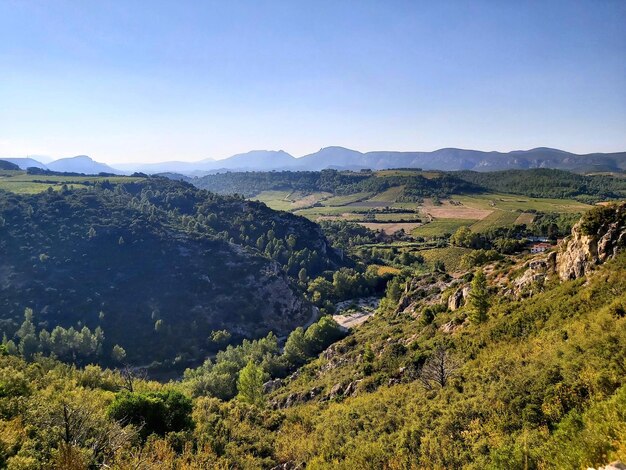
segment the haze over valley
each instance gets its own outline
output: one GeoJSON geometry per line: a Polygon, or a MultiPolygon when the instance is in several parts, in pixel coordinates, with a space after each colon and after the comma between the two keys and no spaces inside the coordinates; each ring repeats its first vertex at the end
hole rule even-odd
{"type": "Polygon", "coordinates": [[[415,470],[419,469],[624,470],[626,466],[626,3],[614,1],[536,2],[286,2],[136,1],[78,2],[0,1],[0,371],[0,468],[11,470],[415,470]]]}

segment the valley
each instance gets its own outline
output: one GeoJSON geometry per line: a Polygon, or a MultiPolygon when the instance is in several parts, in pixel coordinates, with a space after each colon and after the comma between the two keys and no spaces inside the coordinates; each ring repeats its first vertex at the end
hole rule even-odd
{"type": "Polygon", "coordinates": [[[117,469],[130,466],[188,468],[414,468],[501,468],[504,461],[513,468],[573,468],[626,457],[624,405],[626,220],[623,179],[610,176],[582,181],[559,172],[553,186],[540,195],[523,182],[532,172],[508,176],[517,193],[490,188],[500,175],[482,174],[480,185],[450,173],[404,170],[377,172],[250,173],[214,175],[221,195],[196,186],[211,186],[211,176],[187,182],[152,176],[38,174],[5,168],[0,177],[0,427],[0,462],[16,469],[21,463],[48,462],[59,469],[115,462],[117,469]],[[71,445],[62,440],[65,427],[77,426],[71,445]],[[87,452],[92,440],[102,439],[102,448],[87,452]],[[68,392],[52,395],[49,387],[64,387],[68,392]],[[36,451],[33,444],[50,442],[36,451]]]}

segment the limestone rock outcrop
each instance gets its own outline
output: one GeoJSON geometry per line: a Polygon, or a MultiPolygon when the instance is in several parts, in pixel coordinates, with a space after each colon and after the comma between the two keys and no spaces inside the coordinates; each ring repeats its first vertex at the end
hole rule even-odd
{"type": "Polygon", "coordinates": [[[626,202],[603,208],[593,209],[601,216],[591,223],[589,222],[590,216],[585,216],[573,227],[571,236],[561,242],[556,257],[556,271],[561,280],[575,279],[584,275],[596,266],[614,257],[618,251],[626,248],[626,202]]]}

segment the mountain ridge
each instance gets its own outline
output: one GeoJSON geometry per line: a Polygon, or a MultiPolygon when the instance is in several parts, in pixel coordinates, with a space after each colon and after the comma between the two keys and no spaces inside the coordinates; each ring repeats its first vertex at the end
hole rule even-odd
{"type": "Polygon", "coordinates": [[[134,163],[120,164],[119,169],[83,156],[58,159],[45,164],[31,158],[6,157],[0,159],[12,162],[24,169],[31,166],[57,171],[76,172],[90,174],[102,172],[115,173],[130,173],[138,171],[150,174],[172,172],[190,176],[200,176],[212,173],[231,171],[272,171],[276,170],[307,171],[317,171],[325,169],[352,170],[370,169],[377,170],[396,168],[421,168],[425,170],[457,171],[461,170],[496,171],[515,169],[546,168],[583,172],[599,171],[618,172],[626,171],[626,152],[578,154],[548,147],[538,147],[527,150],[515,150],[508,152],[476,150],[448,147],[429,152],[419,151],[380,151],[361,152],[341,146],[329,146],[298,158],[283,150],[255,150],[237,154],[221,160],[208,158],[193,162],[174,161],[151,163],[134,163]]]}

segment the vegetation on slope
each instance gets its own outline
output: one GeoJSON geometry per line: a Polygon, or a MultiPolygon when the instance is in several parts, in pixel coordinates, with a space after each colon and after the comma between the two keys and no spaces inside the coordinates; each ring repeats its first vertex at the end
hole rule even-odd
{"type": "Polygon", "coordinates": [[[255,172],[221,173],[205,176],[191,181],[199,187],[223,194],[241,194],[247,197],[253,196],[263,191],[274,190],[285,190],[311,192],[328,192],[338,195],[361,193],[376,193],[400,186],[404,186],[402,200],[415,200],[416,198],[437,196],[442,197],[457,193],[469,192],[477,190],[474,186],[449,174],[439,173],[424,175],[419,170],[396,174],[378,174],[367,171],[357,172],[330,170],[323,170],[319,172],[292,172],[288,171],[276,172],[255,172]]]}
{"type": "Polygon", "coordinates": [[[595,202],[601,200],[620,198],[626,196],[626,180],[607,175],[582,175],[562,170],[550,169],[530,169],[528,170],[510,170],[486,173],[471,171],[456,172],[452,174],[463,180],[490,191],[519,194],[533,197],[575,199],[585,202],[595,202]]]}
{"type": "Polygon", "coordinates": [[[106,180],[95,181],[87,190],[71,190],[66,187],[32,195],[22,195],[0,192],[0,309],[0,330],[11,338],[17,331],[26,307],[33,308],[37,332],[57,326],[94,329],[101,326],[105,333],[104,348],[109,351],[116,343],[124,348],[132,362],[179,358],[178,362],[201,357],[216,346],[208,340],[211,331],[227,328],[238,338],[263,334],[270,330],[285,334],[310,317],[310,310],[296,285],[299,275],[314,277],[343,263],[316,225],[306,219],[273,211],[262,204],[207,193],[187,184],[158,178],[112,184],[106,180]]]}

